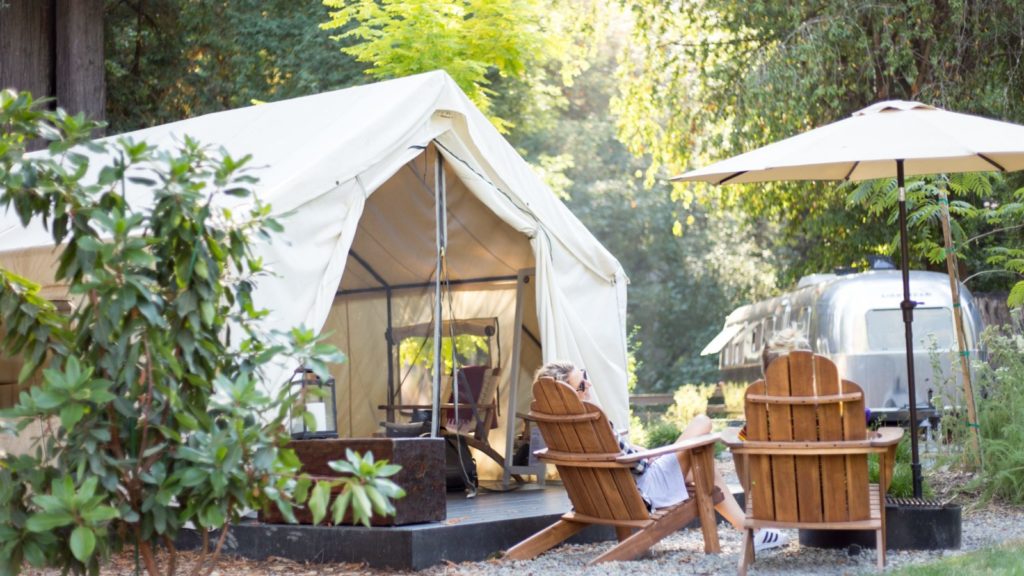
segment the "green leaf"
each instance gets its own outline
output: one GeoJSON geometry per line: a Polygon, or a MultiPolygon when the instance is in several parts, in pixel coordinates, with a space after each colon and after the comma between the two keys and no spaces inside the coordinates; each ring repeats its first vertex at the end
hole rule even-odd
{"type": "Polygon", "coordinates": [[[44,552],[39,545],[32,541],[29,541],[24,544],[23,550],[25,558],[29,563],[31,565],[35,567],[44,567],[46,563],[46,557],[44,552]]]}
{"type": "Polygon", "coordinates": [[[80,562],[87,563],[93,553],[95,546],[95,535],[92,528],[84,526],[77,526],[73,531],[70,540],[70,547],[73,554],[80,562]]]}
{"type": "Polygon", "coordinates": [[[296,502],[305,503],[309,495],[309,492],[311,481],[308,477],[300,477],[296,482],[293,492],[294,497],[296,502]]]}
{"type": "Polygon", "coordinates": [[[386,497],[394,499],[399,499],[405,497],[406,493],[405,490],[390,480],[384,479],[379,479],[374,481],[374,486],[386,497]]]}
{"type": "Polygon", "coordinates": [[[213,324],[215,317],[215,309],[213,303],[205,299],[200,305],[200,311],[202,320],[205,325],[209,326],[213,324]]]}
{"type": "Polygon", "coordinates": [[[61,424],[67,431],[71,431],[76,424],[82,419],[85,413],[85,406],[79,403],[66,404],[61,410],[60,415],[61,424]]]}
{"type": "Polygon", "coordinates": [[[368,527],[372,510],[372,505],[363,486],[358,484],[351,484],[352,497],[353,517],[354,521],[368,527]]]}
{"type": "Polygon", "coordinates": [[[327,463],[332,470],[342,473],[357,475],[357,469],[351,462],[344,460],[334,460],[327,463]]]}
{"type": "Polygon", "coordinates": [[[206,471],[202,469],[193,467],[184,470],[180,477],[182,485],[185,487],[194,487],[206,481],[208,475],[206,471]]]}
{"type": "Polygon", "coordinates": [[[214,502],[207,506],[200,515],[200,520],[203,525],[208,528],[215,528],[222,527],[225,522],[225,516],[218,503],[214,502]]]}
{"type": "Polygon", "coordinates": [[[77,494],[74,499],[77,502],[82,502],[87,501],[93,497],[97,488],[99,479],[94,476],[88,476],[83,482],[77,494]]]}
{"type": "Polygon", "coordinates": [[[1007,302],[1008,307],[1012,308],[1016,308],[1024,305],[1024,281],[1020,281],[1013,286],[1008,297],[1007,302]]]}
{"type": "Polygon", "coordinates": [[[394,514],[395,510],[390,501],[372,486],[366,486],[365,491],[373,507],[373,509],[378,515],[383,516],[394,514]]]}
{"type": "Polygon", "coordinates": [[[174,411],[174,418],[185,431],[190,431],[198,429],[198,423],[196,419],[186,412],[180,411],[174,411]]]}
{"type": "Polygon", "coordinates": [[[402,470],[402,465],[392,464],[384,464],[376,471],[375,475],[378,477],[384,478],[392,476],[402,470]]]}
{"type": "Polygon", "coordinates": [[[120,517],[120,515],[117,509],[110,506],[98,506],[90,510],[86,510],[81,513],[83,519],[92,524],[102,523],[120,517]]]}
{"type": "Polygon", "coordinates": [[[313,524],[319,524],[326,514],[328,504],[330,496],[330,484],[326,482],[317,482],[310,495],[308,505],[313,517],[313,524]]]}
{"type": "Polygon", "coordinates": [[[89,236],[80,236],[77,241],[77,246],[80,251],[93,253],[102,250],[103,245],[100,241],[93,237],[89,236]]]}
{"type": "Polygon", "coordinates": [[[346,488],[345,490],[336,497],[332,505],[332,520],[334,524],[341,524],[342,521],[351,501],[352,491],[346,488]]]}
{"type": "Polygon", "coordinates": [[[44,512],[31,515],[26,522],[26,528],[32,532],[46,532],[72,524],[74,520],[73,516],[67,511],[60,511],[58,512],[44,512]]]}
{"type": "Polygon", "coordinates": [[[119,172],[114,166],[104,166],[98,175],[97,182],[100,186],[105,186],[117,181],[120,177],[119,172]]]}

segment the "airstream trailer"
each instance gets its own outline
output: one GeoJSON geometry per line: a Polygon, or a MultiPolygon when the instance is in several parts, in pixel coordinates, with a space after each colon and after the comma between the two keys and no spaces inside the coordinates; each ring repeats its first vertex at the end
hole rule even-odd
{"type": "MultiPolygon", "coordinates": [[[[900,304],[903,298],[901,276],[899,270],[874,270],[848,275],[821,274],[804,277],[795,290],[773,298],[740,307],[727,316],[723,330],[702,351],[702,355],[718,353],[721,376],[724,381],[751,382],[761,377],[760,353],[773,333],[785,327],[794,327],[804,334],[813,350],[830,358],[836,363],[841,377],[858,383],[865,391],[867,404],[874,414],[888,421],[904,420],[908,411],[905,335],[900,304]]],[[[956,361],[957,345],[953,322],[951,294],[948,276],[934,272],[910,271],[911,299],[917,302],[913,318],[915,386],[918,408],[929,416],[933,397],[942,398],[944,406],[959,404],[961,384],[959,366],[950,362],[956,361]],[[936,359],[941,373],[936,374],[932,366],[936,359]]],[[[966,341],[972,357],[976,357],[981,326],[980,314],[969,291],[961,285],[961,304],[966,341]]]]}

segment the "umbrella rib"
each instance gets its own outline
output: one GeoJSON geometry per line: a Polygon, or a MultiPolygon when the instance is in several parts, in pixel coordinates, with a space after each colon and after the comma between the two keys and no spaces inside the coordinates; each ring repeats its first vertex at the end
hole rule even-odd
{"type": "Polygon", "coordinates": [[[743,175],[748,171],[742,171],[736,172],[721,180],[716,183],[719,185],[724,184],[728,182],[733,179],[743,175]]]}
{"type": "Polygon", "coordinates": [[[843,179],[845,181],[849,181],[850,178],[852,174],[860,164],[860,161],[855,161],[843,179]]]}
{"type": "Polygon", "coordinates": [[[985,155],[981,153],[977,153],[977,156],[984,160],[1002,172],[1006,172],[1006,169],[1001,165],[985,155]]]}

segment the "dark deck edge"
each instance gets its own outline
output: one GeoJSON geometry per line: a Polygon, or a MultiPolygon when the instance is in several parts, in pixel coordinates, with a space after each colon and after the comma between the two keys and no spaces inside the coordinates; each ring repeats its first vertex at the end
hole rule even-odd
{"type": "MultiPolygon", "coordinates": [[[[327,526],[266,524],[248,521],[233,525],[225,542],[223,553],[258,560],[273,556],[309,563],[361,563],[370,567],[400,570],[420,570],[445,562],[481,561],[493,557],[558,520],[560,512],[482,522],[455,523],[451,521],[396,527],[327,526]]],[[[576,544],[615,540],[615,531],[610,527],[592,526],[567,541],[576,544]]],[[[175,545],[182,550],[193,550],[202,547],[201,534],[194,530],[182,530],[175,545]]],[[[734,492],[742,507],[744,494],[734,492]]],[[[698,528],[700,523],[695,521],[686,528],[698,528]]],[[[215,541],[220,532],[212,532],[210,538],[215,541]]]]}

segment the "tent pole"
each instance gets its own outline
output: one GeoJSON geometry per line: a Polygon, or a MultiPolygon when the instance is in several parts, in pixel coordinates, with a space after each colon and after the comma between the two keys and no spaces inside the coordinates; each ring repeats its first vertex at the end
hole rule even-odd
{"type": "MultiPolygon", "coordinates": [[[[382,287],[385,292],[386,304],[387,325],[385,336],[387,342],[388,354],[387,385],[387,398],[386,421],[390,423],[394,423],[394,398],[395,394],[394,383],[394,344],[392,334],[393,323],[392,314],[392,288],[382,276],[363,258],[352,249],[349,253],[382,287]]],[[[336,291],[336,296],[339,295],[341,291],[336,291]]]]}
{"type": "MultiPolygon", "coordinates": [[[[352,295],[376,293],[390,289],[394,291],[429,288],[434,286],[434,281],[427,282],[398,284],[379,287],[348,289],[340,290],[336,291],[335,295],[340,297],[352,295]]],[[[463,286],[481,284],[491,284],[499,282],[511,282],[516,281],[518,277],[514,275],[503,275],[499,276],[492,276],[457,279],[450,279],[445,282],[446,286],[463,286]]]]}
{"type": "Polygon", "coordinates": [[[386,302],[387,325],[385,336],[387,343],[388,358],[387,379],[387,389],[388,397],[386,417],[387,422],[391,423],[395,422],[394,412],[395,397],[396,393],[395,388],[394,370],[395,364],[394,352],[395,344],[392,332],[393,325],[392,306],[392,289],[388,285],[385,290],[386,302]]]}
{"type": "MultiPolygon", "coordinates": [[[[502,489],[507,489],[511,479],[514,456],[515,452],[514,447],[518,398],[518,391],[522,338],[523,307],[526,271],[519,271],[516,291],[516,296],[513,326],[513,344],[511,358],[511,366],[508,390],[508,407],[506,411],[506,443],[504,467],[502,481],[502,489]]],[[[539,479],[542,484],[543,479],[539,479]]]]}
{"type": "Polygon", "coordinates": [[[443,303],[441,289],[442,268],[446,243],[446,197],[443,158],[435,146],[436,161],[435,182],[436,247],[435,294],[434,327],[434,367],[432,396],[431,437],[435,438],[439,436],[440,422],[440,400],[441,378],[444,367],[442,358],[441,333],[443,314],[443,303]]]}
{"type": "Polygon", "coordinates": [[[904,169],[904,160],[897,160],[897,180],[899,191],[899,219],[903,293],[903,300],[901,306],[905,328],[906,354],[907,365],[910,429],[912,461],[913,496],[918,499],[922,497],[922,482],[917,433],[918,429],[916,391],[914,371],[914,351],[912,327],[913,315],[913,309],[916,304],[910,297],[909,268],[909,256],[904,169]]]}
{"type": "Polygon", "coordinates": [[[951,291],[955,331],[957,336],[958,348],[965,398],[968,410],[969,425],[974,452],[970,457],[970,461],[975,467],[980,467],[983,457],[980,444],[978,424],[974,399],[972,382],[969,364],[969,352],[964,331],[959,285],[956,272],[957,264],[957,258],[952,244],[948,197],[945,188],[940,188],[940,200],[942,229],[951,291]]]}

